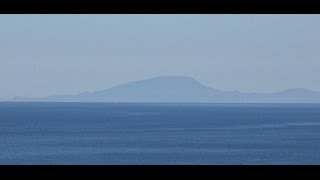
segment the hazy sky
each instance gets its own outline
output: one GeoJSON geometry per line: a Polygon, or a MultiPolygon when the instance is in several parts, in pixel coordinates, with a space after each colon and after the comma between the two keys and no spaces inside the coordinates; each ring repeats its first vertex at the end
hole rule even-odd
{"type": "Polygon", "coordinates": [[[61,94],[75,94],[86,91],[93,91],[107,88],[127,82],[163,75],[181,75],[190,76],[209,86],[224,90],[238,90],[246,92],[268,92],[297,87],[320,91],[320,15],[0,15],[0,99],[22,96],[34,97],[61,94]]]}

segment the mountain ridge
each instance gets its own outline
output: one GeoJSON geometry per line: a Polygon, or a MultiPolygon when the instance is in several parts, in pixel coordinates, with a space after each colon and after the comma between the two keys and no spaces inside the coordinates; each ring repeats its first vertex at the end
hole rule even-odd
{"type": "Polygon", "coordinates": [[[302,88],[293,88],[271,93],[248,93],[237,91],[224,91],[206,86],[191,77],[183,76],[160,76],[126,83],[107,89],[91,92],[87,92],[74,95],[62,95],[50,96],[42,98],[21,98],[21,97],[13,99],[14,102],[24,102],[28,101],[33,102],[189,102],[202,103],[200,102],[209,103],[320,103],[320,92],[310,90],[302,88]]]}

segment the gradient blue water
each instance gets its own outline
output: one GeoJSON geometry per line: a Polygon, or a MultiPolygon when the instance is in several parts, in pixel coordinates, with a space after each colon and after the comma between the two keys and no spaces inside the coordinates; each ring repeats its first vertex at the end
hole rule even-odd
{"type": "Polygon", "coordinates": [[[320,104],[185,104],[129,103],[0,103],[0,164],[320,164],[320,104]]]}

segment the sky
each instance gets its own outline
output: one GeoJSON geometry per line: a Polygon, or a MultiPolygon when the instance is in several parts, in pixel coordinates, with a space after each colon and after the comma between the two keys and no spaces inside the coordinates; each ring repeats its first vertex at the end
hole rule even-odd
{"type": "Polygon", "coordinates": [[[17,96],[30,97],[38,97],[63,94],[75,94],[105,89],[128,82],[166,75],[189,76],[208,86],[223,90],[238,90],[244,92],[270,92],[293,88],[303,88],[320,91],[320,15],[171,15],[166,15],[0,15],[0,99],[9,99],[17,96]]]}

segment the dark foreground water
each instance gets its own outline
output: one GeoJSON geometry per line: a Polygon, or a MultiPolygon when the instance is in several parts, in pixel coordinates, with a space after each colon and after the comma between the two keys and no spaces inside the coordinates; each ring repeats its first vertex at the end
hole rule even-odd
{"type": "Polygon", "coordinates": [[[320,164],[320,105],[313,104],[171,104],[129,103],[0,103],[0,164],[320,164]]]}

